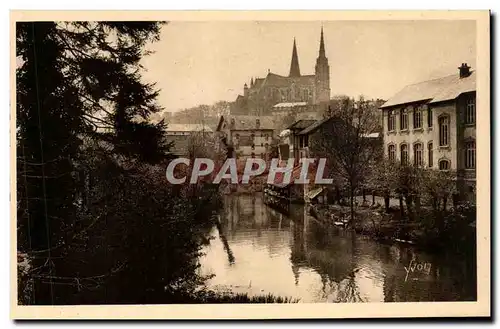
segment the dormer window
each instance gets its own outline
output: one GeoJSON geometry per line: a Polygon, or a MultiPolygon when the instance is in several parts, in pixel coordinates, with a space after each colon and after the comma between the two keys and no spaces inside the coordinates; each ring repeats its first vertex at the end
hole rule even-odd
{"type": "Polygon", "coordinates": [[[260,128],[260,119],[256,119],[256,127],[257,129],[260,128]]]}

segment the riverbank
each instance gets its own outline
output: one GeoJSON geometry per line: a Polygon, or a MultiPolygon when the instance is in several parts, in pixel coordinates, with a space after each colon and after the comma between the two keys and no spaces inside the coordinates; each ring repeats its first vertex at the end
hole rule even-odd
{"type": "Polygon", "coordinates": [[[322,225],[338,227],[342,229],[350,229],[361,235],[368,236],[377,241],[385,243],[400,243],[414,245],[420,248],[436,250],[441,249],[453,249],[458,250],[475,246],[475,209],[454,209],[447,211],[432,212],[430,209],[422,210],[417,220],[411,221],[407,218],[402,217],[399,208],[391,207],[387,213],[382,206],[358,206],[355,210],[355,220],[350,222],[350,208],[346,206],[311,204],[310,212],[322,225]]]}

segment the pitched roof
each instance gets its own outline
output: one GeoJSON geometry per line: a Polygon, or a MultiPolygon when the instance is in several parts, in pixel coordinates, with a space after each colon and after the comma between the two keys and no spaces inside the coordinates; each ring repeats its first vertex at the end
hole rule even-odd
{"type": "Polygon", "coordinates": [[[254,82],[254,84],[253,88],[258,88],[256,89],[260,88],[265,79],[263,78],[256,78],[254,82]]]}
{"type": "Polygon", "coordinates": [[[297,121],[287,128],[287,129],[294,130],[302,130],[310,126],[316,122],[316,120],[299,120],[297,121]]]}
{"type": "Polygon", "coordinates": [[[284,103],[279,103],[273,106],[273,108],[285,108],[294,107],[307,106],[307,102],[282,102],[284,103]]]}
{"type": "Polygon", "coordinates": [[[299,83],[301,83],[310,84],[315,82],[315,75],[303,75],[297,78],[293,78],[296,79],[297,79],[299,83]]]}
{"type": "Polygon", "coordinates": [[[281,87],[288,86],[290,83],[289,78],[269,72],[264,81],[262,85],[269,85],[277,87],[281,87]]]}
{"type": "Polygon", "coordinates": [[[473,71],[468,77],[462,78],[457,74],[455,74],[406,86],[387,101],[379,108],[384,108],[420,101],[425,101],[430,100],[430,103],[435,103],[455,99],[462,93],[474,91],[476,90],[476,73],[473,71]]]}
{"type": "Polygon", "coordinates": [[[331,124],[337,123],[344,122],[343,120],[337,117],[331,117],[329,118],[325,118],[325,119],[314,122],[314,123],[298,133],[297,135],[306,135],[312,133],[324,124],[329,123],[333,123],[331,124]]]}

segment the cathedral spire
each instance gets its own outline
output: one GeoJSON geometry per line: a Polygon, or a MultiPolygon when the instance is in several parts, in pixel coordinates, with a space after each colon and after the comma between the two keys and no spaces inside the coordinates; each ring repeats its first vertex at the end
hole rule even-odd
{"type": "Polygon", "coordinates": [[[289,76],[292,77],[299,77],[300,75],[300,71],[298,59],[296,44],[295,37],[294,39],[292,55],[290,70],[289,76]]]}
{"type": "Polygon", "coordinates": [[[323,27],[321,27],[321,33],[320,44],[319,53],[319,57],[326,57],[325,52],[324,40],[323,31],[323,27]]]}

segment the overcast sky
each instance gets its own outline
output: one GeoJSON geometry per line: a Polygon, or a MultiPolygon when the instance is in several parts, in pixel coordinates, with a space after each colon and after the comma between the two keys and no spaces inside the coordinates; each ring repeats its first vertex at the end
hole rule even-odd
{"type": "Polygon", "coordinates": [[[371,98],[388,98],[405,85],[458,72],[457,67],[464,61],[474,68],[476,55],[476,30],[474,21],[356,21],[278,22],[225,21],[215,22],[171,22],[163,27],[160,41],[150,47],[156,53],[142,60],[147,71],[144,76],[148,81],[155,82],[160,90],[159,104],[171,111],[203,104],[211,104],[220,100],[233,101],[237,95],[243,93],[243,84],[250,81],[251,77],[265,77],[269,68],[275,74],[288,75],[294,37],[296,38],[301,74],[313,74],[319,47],[320,28],[323,24],[326,52],[330,66],[330,80],[331,94],[364,95],[371,98]]]}

